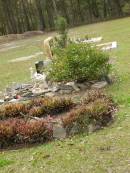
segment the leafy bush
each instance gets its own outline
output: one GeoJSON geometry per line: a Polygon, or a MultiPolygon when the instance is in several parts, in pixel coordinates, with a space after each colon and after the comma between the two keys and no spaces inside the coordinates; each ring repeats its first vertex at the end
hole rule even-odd
{"type": "Polygon", "coordinates": [[[52,127],[48,125],[46,121],[42,120],[38,121],[25,121],[22,119],[7,119],[9,120],[1,121],[0,122],[0,148],[8,146],[14,144],[34,143],[39,142],[44,142],[50,140],[51,140],[53,133],[52,127]]]}
{"type": "Polygon", "coordinates": [[[54,61],[49,69],[49,77],[54,81],[84,81],[96,80],[100,79],[105,76],[107,76],[110,70],[109,59],[109,55],[99,50],[94,47],[92,47],[88,44],[81,44],[71,43],[64,49],[60,49],[58,48],[54,50],[55,56],[55,57],[54,61]]]}

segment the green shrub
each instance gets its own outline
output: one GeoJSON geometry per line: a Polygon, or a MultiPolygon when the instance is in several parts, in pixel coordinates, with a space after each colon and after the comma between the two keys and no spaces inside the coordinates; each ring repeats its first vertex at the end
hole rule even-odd
{"type": "Polygon", "coordinates": [[[100,50],[98,50],[94,47],[92,47],[88,44],[79,44],[71,43],[64,49],[59,49],[59,48],[54,50],[55,57],[53,62],[50,68],[49,69],[49,78],[53,80],[54,81],[84,81],[97,80],[105,76],[107,76],[110,70],[109,59],[109,55],[105,53],[100,50]]]}
{"type": "Polygon", "coordinates": [[[59,37],[55,37],[55,46],[54,44],[55,47],[64,48],[67,46],[67,33],[68,35],[67,26],[67,22],[65,18],[60,16],[60,18],[59,16],[55,22],[55,27],[59,34],[59,37]]]}

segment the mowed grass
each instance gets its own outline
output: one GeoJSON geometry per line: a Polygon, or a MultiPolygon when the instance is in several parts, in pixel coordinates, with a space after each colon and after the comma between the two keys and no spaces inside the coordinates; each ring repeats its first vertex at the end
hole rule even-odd
{"type": "MultiPolygon", "coordinates": [[[[69,33],[71,37],[82,37],[88,34],[92,35],[103,36],[104,42],[111,41],[118,41],[118,48],[110,52],[111,57],[114,59],[115,63],[113,66],[113,71],[118,76],[118,80],[111,86],[106,89],[107,92],[112,95],[114,99],[118,104],[118,109],[117,118],[114,124],[98,132],[92,134],[88,136],[85,134],[76,136],[70,139],[67,139],[63,141],[57,141],[42,145],[29,148],[20,149],[16,150],[4,151],[0,153],[0,173],[17,173],[21,172],[26,173],[130,173],[130,18],[121,19],[107,22],[78,27],[70,30],[69,33]]],[[[34,62],[38,59],[33,59],[29,61],[16,63],[8,63],[8,60],[27,55],[32,54],[36,51],[36,52],[41,51],[40,42],[36,42],[37,38],[42,40],[47,36],[43,36],[43,38],[37,37],[27,40],[22,41],[25,45],[25,47],[12,50],[2,53],[0,53],[0,67],[1,71],[0,76],[0,88],[4,87],[8,82],[15,81],[27,81],[30,77],[28,68],[34,65],[34,62]]],[[[40,60],[45,57],[39,57],[40,60]]],[[[16,42],[19,44],[20,42],[16,42]]]]}

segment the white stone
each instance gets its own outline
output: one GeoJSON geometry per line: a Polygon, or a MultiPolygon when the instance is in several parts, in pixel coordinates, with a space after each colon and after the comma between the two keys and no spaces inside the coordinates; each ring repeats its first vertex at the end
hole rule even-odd
{"type": "Polygon", "coordinates": [[[80,91],[80,89],[76,86],[75,82],[69,82],[65,85],[70,86],[76,91],[80,91]]]}
{"type": "Polygon", "coordinates": [[[105,81],[100,81],[102,82],[98,82],[92,85],[91,88],[94,89],[100,89],[104,88],[109,84],[105,81]]]}

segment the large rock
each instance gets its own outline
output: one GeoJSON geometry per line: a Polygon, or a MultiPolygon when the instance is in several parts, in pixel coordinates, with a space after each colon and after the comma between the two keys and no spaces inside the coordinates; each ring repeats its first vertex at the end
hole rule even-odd
{"type": "Polygon", "coordinates": [[[72,90],[79,91],[80,91],[79,87],[77,86],[75,82],[69,82],[65,85],[70,86],[74,89],[72,90]]]}
{"type": "Polygon", "coordinates": [[[100,89],[104,88],[109,84],[105,81],[100,81],[102,82],[97,82],[90,87],[93,89],[100,89]]]}
{"type": "Polygon", "coordinates": [[[72,86],[64,84],[60,84],[59,87],[59,93],[62,94],[71,94],[74,90],[72,86]]]}
{"type": "Polygon", "coordinates": [[[53,124],[53,137],[57,139],[61,139],[66,138],[66,130],[63,128],[62,123],[61,121],[58,122],[53,124]]]}
{"type": "Polygon", "coordinates": [[[90,88],[90,83],[85,82],[83,83],[78,83],[76,84],[79,89],[80,87],[80,90],[85,90],[90,88]]]}

